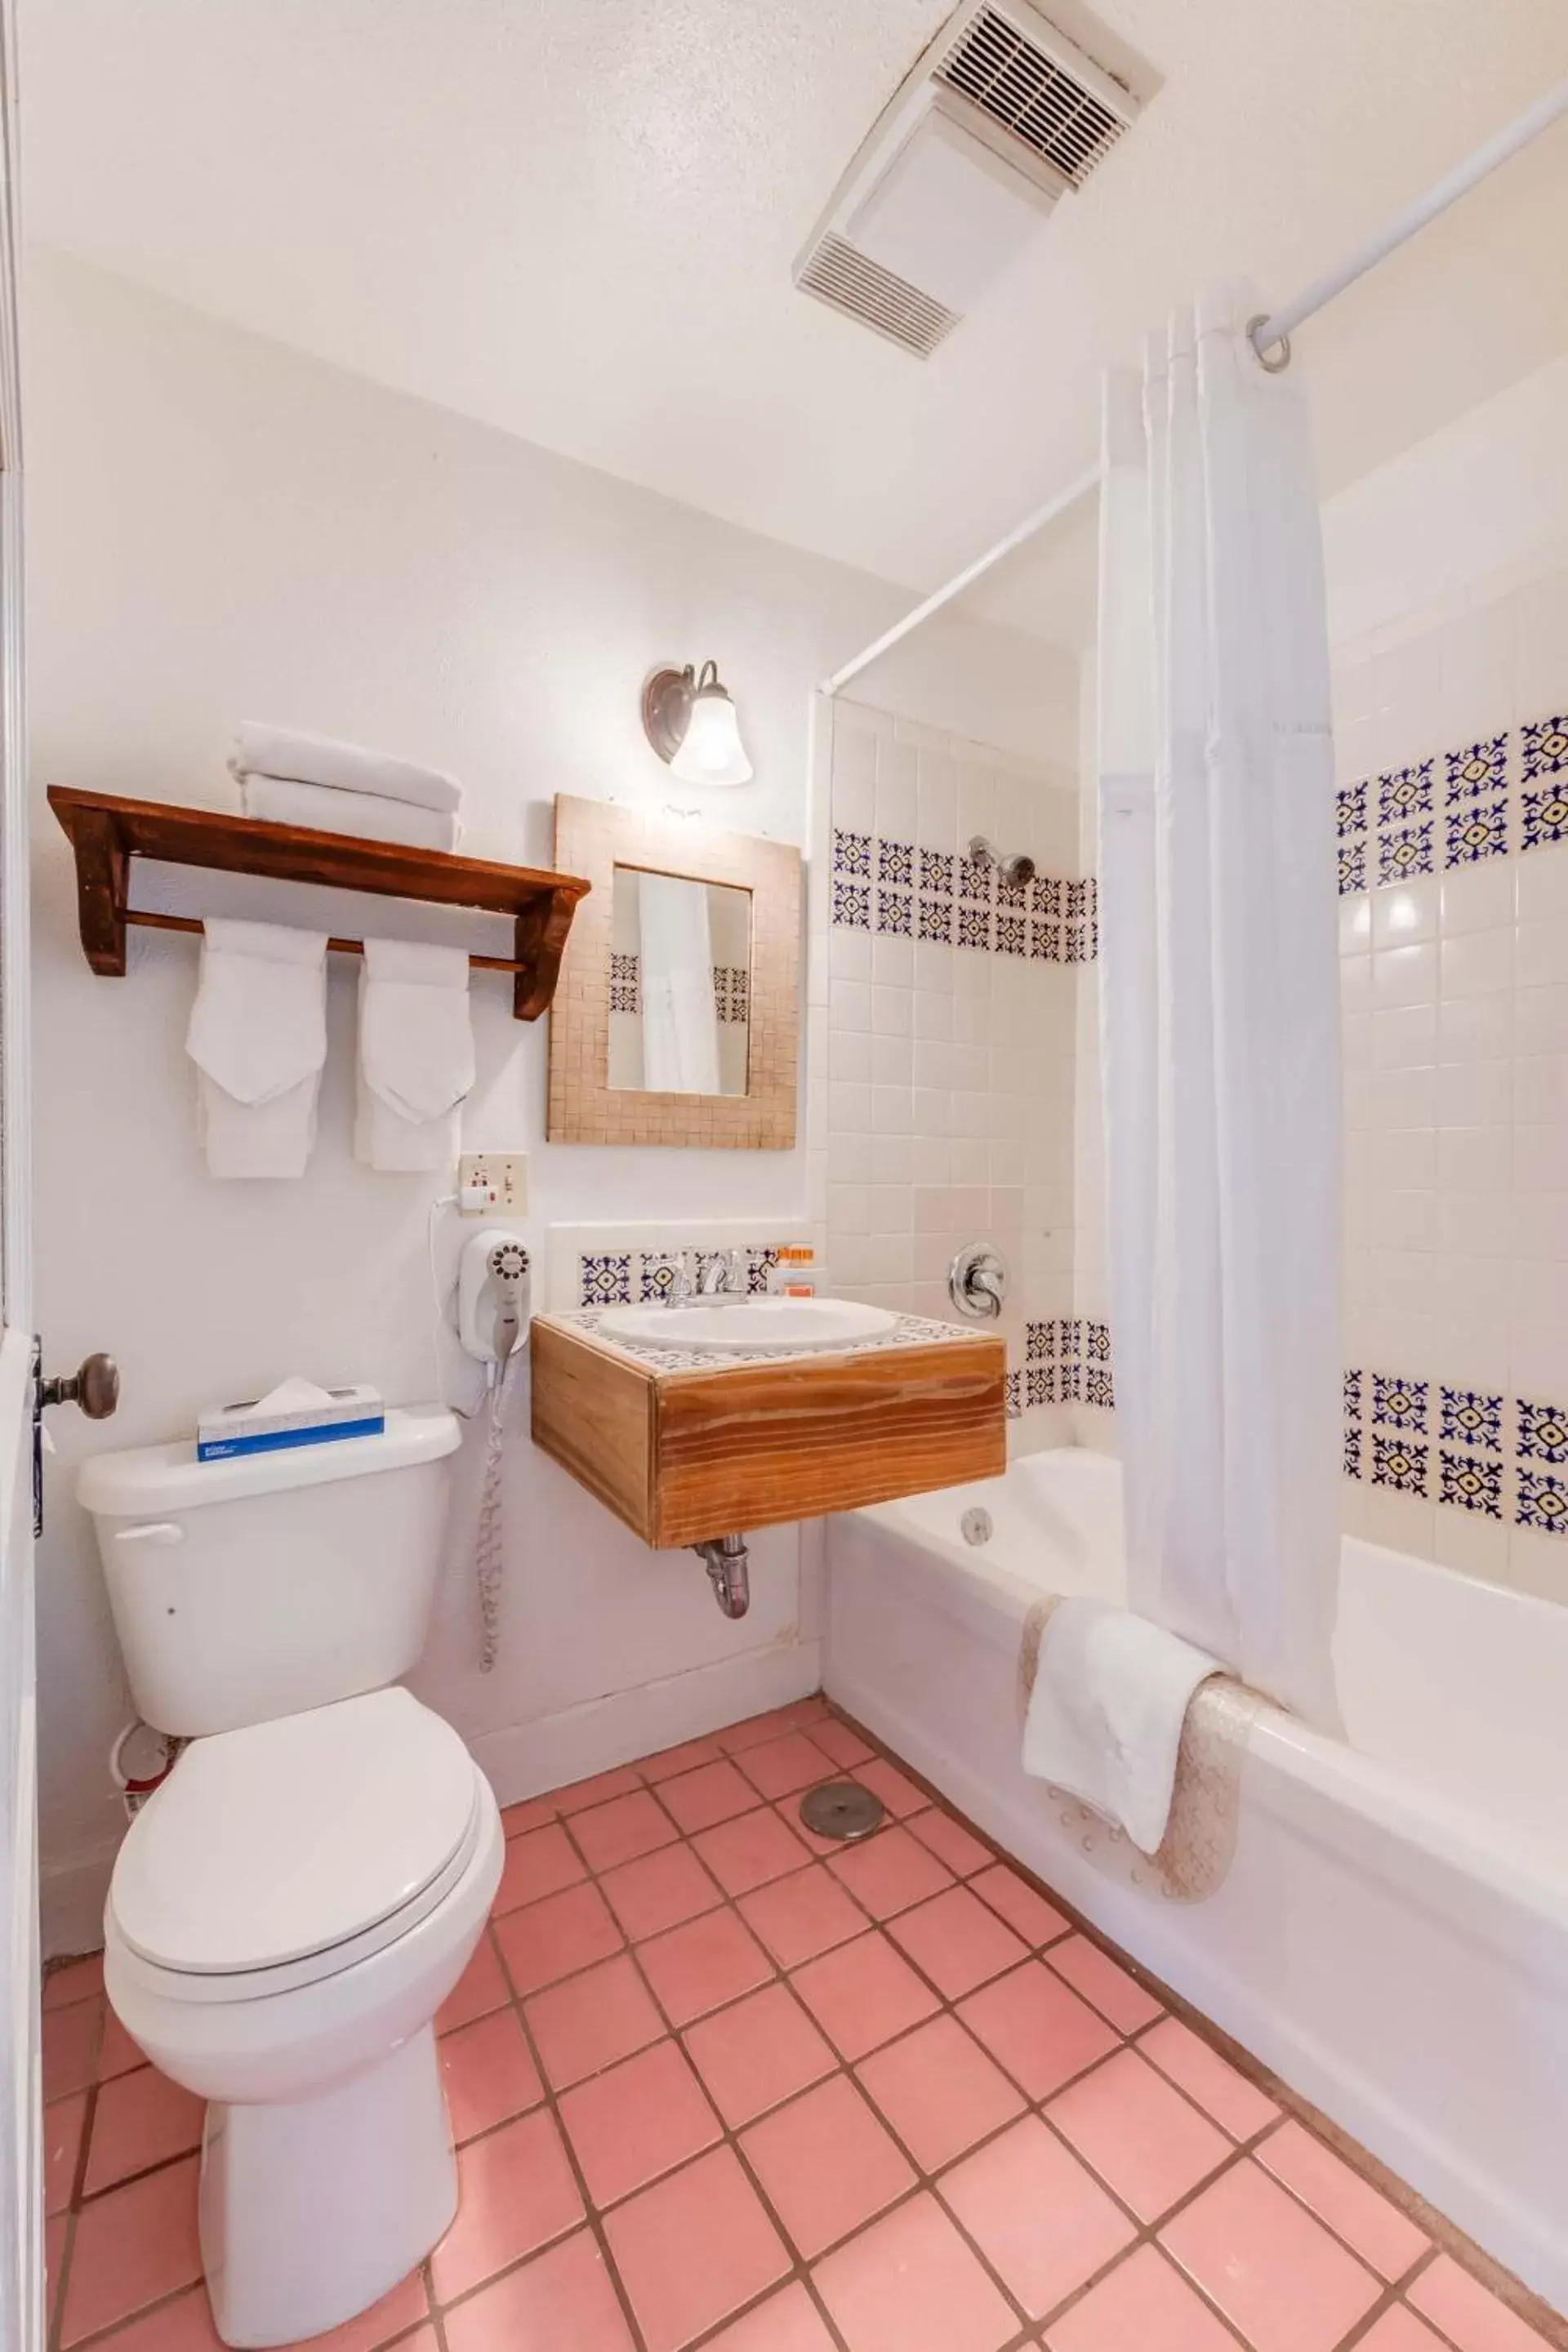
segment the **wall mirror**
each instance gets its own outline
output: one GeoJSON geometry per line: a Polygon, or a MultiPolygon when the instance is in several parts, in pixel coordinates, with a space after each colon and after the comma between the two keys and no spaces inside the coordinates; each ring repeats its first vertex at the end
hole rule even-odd
{"type": "Polygon", "coordinates": [[[795,1137],[801,859],[794,847],[658,812],[561,794],[555,801],[555,857],[593,884],[574,921],[551,1013],[548,1136],[550,1140],[788,1150],[795,1137]]]}

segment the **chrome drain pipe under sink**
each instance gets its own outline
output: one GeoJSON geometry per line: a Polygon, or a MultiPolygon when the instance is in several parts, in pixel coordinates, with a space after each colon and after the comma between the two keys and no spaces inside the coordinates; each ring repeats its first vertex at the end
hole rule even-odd
{"type": "Polygon", "coordinates": [[[748,1548],[744,1535],[736,1532],[690,1547],[705,1565],[717,1602],[727,1618],[737,1620],[746,1615],[750,1603],[748,1548]]]}

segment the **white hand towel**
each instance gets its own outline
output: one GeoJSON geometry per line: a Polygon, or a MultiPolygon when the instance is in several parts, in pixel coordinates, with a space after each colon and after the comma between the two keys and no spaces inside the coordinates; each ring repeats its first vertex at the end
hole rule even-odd
{"type": "Polygon", "coordinates": [[[456,851],[462,836],[461,820],[453,814],[372,793],[347,791],[248,772],[240,780],[241,805],[247,816],[295,826],[447,852],[456,851]]]}
{"type": "Polygon", "coordinates": [[[396,757],[331,739],[313,737],[264,722],[242,721],[227,764],[237,780],[258,773],[396,800],[448,814],[457,814],[462,802],[462,785],[448,775],[396,757]]]}
{"type": "Polygon", "coordinates": [[[1025,1726],[1023,1758],[1026,1771],[1066,1790],[1125,1831],[1140,1849],[1152,1855],[1163,1842],[1169,1817],[1181,1737],[1191,1698],[1207,1676],[1225,1670],[1217,1660],[1145,1619],[1097,1600],[1074,1595],[1058,1601],[1046,1629],[1025,1726]]]}
{"type": "Polygon", "coordinates": [[[215,1178],[298,1177],[302,1173],[314,1140],[317,1099],[326,1051],[324,1007],[326,935],[275,925],[209,919],[205,922],[197,991],[187,1030],[186,1049],[198,1068],[198,1132],[215,1178]]]}
{"type": "Polygon", "coordinates": [[[396,1171],[434,1170],[455,1165],[460,1139],[459,1108],[475,1078],[467,954],[458,950],[367,938],[360,992],[360,1030],[354,1148],[356,1158],[381,1171],[396,1171]]]}

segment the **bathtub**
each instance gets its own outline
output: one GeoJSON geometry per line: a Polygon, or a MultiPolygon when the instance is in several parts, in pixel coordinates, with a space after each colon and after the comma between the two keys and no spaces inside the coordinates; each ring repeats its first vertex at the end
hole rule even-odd
{"type": "Polygon", "coordinates": [[[1083,1914],[1384,2161],[1558,2309],[1568,2309],[1568,1611],[1356,1538],[1344,1541],[1336,1654],[1348,1740],[1323,1738],[1269,1706],[1256,1723],[1244,1770],[1237,1848],[1226,1884],[1198,1905],[1160,1900],[1103,1873],[1044,1789],[1021,1770],[1015,1676],[1023,1618],[1045,1592],[1121,1593],[1120,1468],[1110,1457],[1070,1448],[1016,1458],[1004,1477],[845,1515],[829,1523],[828,1693],[1083,1914]],[[994,1533],[979,1547],[965,1542],[959,1522],[975,1506],[990,1514],[994,1533]]]}

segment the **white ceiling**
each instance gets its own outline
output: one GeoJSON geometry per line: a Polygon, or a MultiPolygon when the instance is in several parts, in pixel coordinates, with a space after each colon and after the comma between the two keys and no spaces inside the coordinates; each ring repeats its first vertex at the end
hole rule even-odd
{"type": "MultiPolygon", "coordinates": [[[[1079,196],[1065,200],[1012,276],[929,363],[915,361],[794,290],[789,265],[861,135],[948,10],[950,0],[22,0],[24,192],[28,231],[233,320],[754,528],[921,588],[936,584],[1092,458],[1100,366],[1137,356],[1144,331],[1206,276],[1251,270],[1266,300],[1283,299],[1568,69],[1568,11],[1560,0],[1099,0],[1110,47],[1129,43],[1163,84],[1150,110],[1079,196]]],[[[1326,488],[1339,487],[1568,345],[1568,126],[1562,125],[1302,333],[1326,488]]],[[[979,591],[981,607],[1063,642],[1081,636],[1090,536],[1082,521],[979,591]]],[[[1076,28],[1084,0],[1061,0],[1055,13],[1076,28]]]]}

